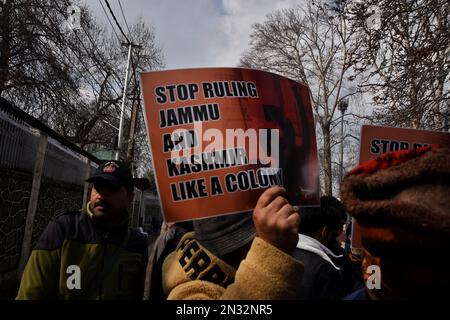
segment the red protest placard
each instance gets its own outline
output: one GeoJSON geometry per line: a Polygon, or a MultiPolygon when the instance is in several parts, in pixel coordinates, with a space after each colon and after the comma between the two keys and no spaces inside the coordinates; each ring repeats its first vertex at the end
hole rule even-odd
{"type": "Polygon", "coordinates": [[[153,166],[157,182],[158,192],[166,222],[171,222],[248,211],[253,209],[260,194],[272,185],[283,185],[287,190],[287,196],[292,205],[315,206],[319,205],[318,163],[314,124],[308,88],[302,84],[268,72],[235,68],[202,68],[141,73],[141,83],[145,107],[145,117],[151,148],[153,166]]]}

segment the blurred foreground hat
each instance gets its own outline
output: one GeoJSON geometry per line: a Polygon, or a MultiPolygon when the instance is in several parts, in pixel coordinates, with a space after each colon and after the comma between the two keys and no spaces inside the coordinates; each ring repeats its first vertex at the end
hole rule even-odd
{"type": "Polygon", "coordinates": [[[226,215],[196,220],[193,223],[194,227],[195,237],[204,247],[215,255],[220,257],[233,251],[243,246],[252,241],[256,234],[256,230],[252,218],[252,212],[245,212],[245,213],[226,215]]]}
{"type": "Polygon", "coordinates": [[[129,191],[132,191],[134,188],[133,178],[131,172],[127,166],[123,163],[115,160],[111,160],[103,163],[98,167],[93,175],[85,181],[94,183],[99,180],[103,180],[117,188],[124,187],[129,191]]]}
{"type": "Polygon", "coordinates": [[[367,162],[352,170],[346,177],[341,186],[341,198],[347,210],[358,222],[364,247],[373,254],[380,257],[385,256],[397,257],[412,254],[431,254],[450,248],[450,149],[433,146],[429,146],[413,150],[404,150],[385,154],[378,158],[367,162]]]}

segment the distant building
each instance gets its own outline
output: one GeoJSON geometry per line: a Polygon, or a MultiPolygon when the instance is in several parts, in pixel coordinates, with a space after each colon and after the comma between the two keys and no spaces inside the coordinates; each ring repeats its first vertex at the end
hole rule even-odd
{"type": "Polygon", "coordinates": [[[145,193],[144,201],[145,205],[145,216],[144,214],[145,220],[143,226],[144,230],[149,234],[159,234],[163,219],[161,208],[158,196],[154,194],[150,193],[145,193]]]}
{"type": "Polygon", "coordinates": [[[108,160],[115,159],[116,151],[117,150],[104,149],[101,149],[91,152],[93,155],[99,159],[104,160],[108,160]]]}

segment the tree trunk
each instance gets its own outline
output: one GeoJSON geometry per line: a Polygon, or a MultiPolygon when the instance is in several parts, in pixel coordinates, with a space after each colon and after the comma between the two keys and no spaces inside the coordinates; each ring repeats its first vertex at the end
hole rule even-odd
{"type": "Polygon", "coordinates": [[[0,94],[5,90],[7,82],[9,77],[8,72],[9,60],[11,47],[11,36],[10,15],[10,11],[12,5],[10,1],[5,1],[2,7],[2,11],[0,15],[1,19],[0,28],[0,36],[1,40],[0,45],[0,94]]]}
{"type": "Polygon", "coordinates": [[[331,140],[330,131],[329,126],[322,126],[323,139],[324,139],[323,151],[322,166],[324,170],[324,193],[328,196],[332,196],[332,173],[331,140]]]}

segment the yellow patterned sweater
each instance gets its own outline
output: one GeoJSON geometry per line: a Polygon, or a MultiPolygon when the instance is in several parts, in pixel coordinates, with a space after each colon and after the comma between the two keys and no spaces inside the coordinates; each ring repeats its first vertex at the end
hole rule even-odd
{"type": "Polygon", "coordinates": [[[176,250],[169,255],[164,262],[162,272],[163,288],[169,299],[179,300],[183,299],[194,300],[200,299],[255,300],[294,299],[303,275],[303,265],[291,256],[281,251],[258,237],[254,239],[246,258],[241,263],[237,270],[215,256],[194,239],[194,233],[187,233],[181,240],[176,250]]]}

